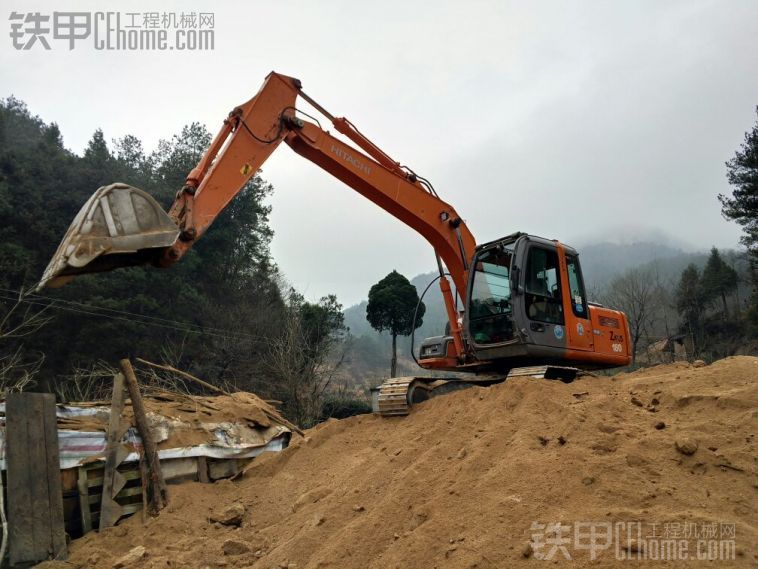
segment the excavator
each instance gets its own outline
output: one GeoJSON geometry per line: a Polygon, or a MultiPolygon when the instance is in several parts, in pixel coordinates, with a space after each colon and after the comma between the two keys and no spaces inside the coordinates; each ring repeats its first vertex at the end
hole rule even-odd
{"type": "Polygon", "coordinates": [[[490,385],[518,375],[570,382],[579,374],[594,370],[628,365],[632,358],[626,314],[588,301],[577,251],[559,241],[518,232],[479,245],[461,216],[437,194],[430,181],[395,160],[367,138],[348,119],[335,117],[304,92],[300,80],[273,72],[268,75],[255,97],[230,111],[218,133],[179,191],[167,214],[147,192],[119,182],[99,188],[77,214],[37,286],[60,286],[77,275],[146,264],[165,268],[179,261],[203,234],[282,142],[420,234],[434,249],[448,323],[444,334],[423,341],[416,359],[421,368],[435,372],[431,376],[392,378],[379,388],[378,405],[381,415],[406,415],[413,404],[448,391],[472,385],[490,385]],[[323,129],[318,119],[295,107],[299,98],[307,102],[352,144],[323,129]],[[468,372],[450,377],[434,377],[441,372],[468,372]]]}

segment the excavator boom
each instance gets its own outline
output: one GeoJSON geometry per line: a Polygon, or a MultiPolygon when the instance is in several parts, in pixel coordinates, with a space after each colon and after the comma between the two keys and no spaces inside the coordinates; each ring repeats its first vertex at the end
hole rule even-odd
{"type": "Polygon", "coordinates": [[[454,360],[465,360],[465,348],[451,286],[443,272],[443,262],[465,306],[469,263],[476,247],[474,237],[453,207],[438,197],[429,183],[398,163],[362,134],[347,119],[334,117],[302,91],[300,80],[272,72],[254,98],[232,110],[201,160],[191,172],[166,215],[152,198],[141,190],[120,183],[100,188],[79,213],[45,272],[39,286],[61,284],[76,275],[144,263],[168,266],[178,261],[208,229],[212,223],[282,142],[334,176],[422,235],[434,247],[441,273],[440,283],[454,342],[454,360]],[[314,123],[300,119],[296,105],[299,96],[321,111],[336,129],[361,149],[349,145],[314,123]]]}

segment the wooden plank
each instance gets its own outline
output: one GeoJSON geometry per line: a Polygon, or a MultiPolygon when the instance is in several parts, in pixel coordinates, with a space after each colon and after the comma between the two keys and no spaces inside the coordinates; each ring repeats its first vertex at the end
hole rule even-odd
{"type": "Polygon", "coordinates": [[[58,448],[58,437],[53,394],[22,393],[9,395],[6,405],[6,432],[7,436],[9,519],[10,534],[9,539],[11,564],[30,563],[51,559],[66,559],[66,549],[62,490],[58,448]]]}
{"type": "Polygon", "coordinates": [[[204,456],[198,456],[197,459],[197,464],[198,478],[199,482],[204,483],[208,483],[210,482],[209,478],[207,458],[204,456]]]}
{"type": "Polygon", "coordinates": [[[135,502],[133,503],[127,504],[123,506],[124,511],[124,515],[132,514],[143,509],[143,504],[140,502],[135,502]]]}
{"type": "MultiPolygon", "coordinates": [[[[127,481],[141,478],[139,470],[129,470],[127,471],[118,471],[121,476],[127,481]]],[[[87,485],[91,488],[102,486],[105,478],[101,475],[92,478],[88,478],[87,485]]]]}
{"type": "Polygon", "coordinates": [[[123,458],[123,453],[118,452],[121,445],[122,427],[122,416],[125,404],[124,379],[123,374],[119,373],[114,376],[109,423],[106,438],[106,449],[105,453],[106,459],[104,468],[101,513],[99,523],[100,530],[113,526],[122,514],[121,506],[115,501],[115,495],[120,489],[119,484],[123,487],[123,478],[116,479],[119,458],[123,458]]]}
{"type": "Polygon", "coordinates": [[[85,468],[80,467],[78,481],[79,501],[81,514],[82,526],[82,533],[85,534],[92,531],[92,518],[89,499],[89,489],[87,471],[85,468]]]}
{"type": "Polygon", "coordinates": [[[28,408],[31,414],[27,425],[30,460],[28,473],[31,497],[31,504],[32,530],[34,543],[33,560],[48,559],[48,545],[51,532],[48,524],[49,496],[46,474],[46,468],[44,450],[44,421],[41,417],[44,410],[44,405],[41,398],[33,397],[30,402],[28,408]]]}
{"type": "Polygon", "coordinates": [[[46,453],[47,480],[49,507],[50,542],[52,546],[52,558],[56,560],[64,560],[68,558],[65,528],[65,520],[63,510],[63,497],[59,455],[57,421],[55,399],[53,394],[45,393],[42,398],[44,422],[43,426],[44,432],[44,449],[46,453]]]}
{"type": "MultiPolygon", "coordinates": [[[[122,489],[119,493],[116,498],[119,499],[131,496],[142,495],[142,489],[140,486],[136,486],[122,489]]],[[[93,495],[89,497],[89,503],[93,504],[97,504],[101,497],[98,495],[93,495]]],[[[121,504],[120,507],[124,507],[121,504]]]]}
{"type": "Polygon", "coordinates": [[[79,470],[78,468],[70,468],[61,470],[61,480],[62,488],[64,495],[68,492],[76,492],[77,490],[79,470]]]}
{"type": "Polygon", "coordinates": [[[139,464],[140,480],[140,484],[143,490],[142,497],[142,522],[144,525],[147,521],[147,514],[149,509],[148,504],[148,478],[147,467],[144,458],[144,452],[140,454],[139,464]]]}
{"type": "Polygon", "coordinates": [[[197,476],[197,462],[195,458],[176,458],[172,459],[166,459],[161,461],[161,468],[164,480],[169,481],[177,478],[190,477],[193,479],[197,476]]]}
{"type": "MultiPolygon", "coordinates": [[[[123,511],[123,515],[127,516],[136,512],[143,510],[143,502],[139,501],[129,503],[122,505],[123,511]]],[[[99,518],[99,512],[93,512],[93,521],[99,518]]]]}
{"type": "Polygon", "coordinates": [[[30,400],[22,394],[9,393],[6,402],[6,433],[7,485],[9,540],[9,557],[11,565],[26,561],[32,561],[34,554],[34,541],[32,529],[32,520],[28,513],[32,510],[31,489],[28,483],[29,455],[28,421],[30,400]]]}
{"type": "Polygon", "coordinates": [[[213,481],[223,478],[229,478],[239,473],[240,465],[236,459],[217,459],[209,462],[209,476],[213,481]]]}

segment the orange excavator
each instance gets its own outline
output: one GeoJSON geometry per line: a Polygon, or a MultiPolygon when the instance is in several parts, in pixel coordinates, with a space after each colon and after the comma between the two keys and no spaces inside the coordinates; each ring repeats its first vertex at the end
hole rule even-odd
{"type": "Polygon", "coordinates": [[[99,188],[78,213],[40,281],[39,287],[60,285],[76,275],[142,264],[167,267],[180,260],[282,142],[421,234],[433,247],[437,261],[439,282],[449,323],[444,335],[423,340],[417,360],[422,369],[471,373],[466,376],[392,378],[379,389],[378,406],[382,415],[406,415],[411,405],[439,393],[473,384],[487,385],[520,375],[570,381],[581,371],[628,365],[632,361],[626,315],[587,300],[577,251],[563,243],[523,233],[514,233],[480,245],[455,209],[439,197],[430,182],[382,151],[345,118],[334,117],[303,91],[300,80],[271,72],[254,98],[232,110],[199,163],[189,174],[167,215],[150,195],[139,189],[119,183],[99,188]],[[354,147],[322,128],[317,119],[296,108],[298,96],[318,110],[354,147]]]}

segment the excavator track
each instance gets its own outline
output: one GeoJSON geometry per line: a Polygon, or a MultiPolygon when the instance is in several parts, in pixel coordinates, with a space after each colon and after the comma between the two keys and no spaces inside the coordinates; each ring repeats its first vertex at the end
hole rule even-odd
{"type": "Polygon", "coordinates": [[[401,378],[396,378],[386,381],[381,385],[378,398],[379,413],[383,416],[390,416],[407,415],[410,411],[410,404],[408,400],[408,395],[410,384],[417,378],[411,377],[405,377],[401,378]]]}
{"type": "Polygon", "coordinates": [[[450,391],[470,387],[468,383],[452,378],[445,379],[422,377],[404,377],[387,380],[380,386],[378,400],[378,412],[383,416],[400,416],[409,414],[412,405],[417,404],[430,398],[450,391]]]}
{"type": "Polygon", "coordinates": [[[565,383],[569,383],[585,372],[577,368],[564,366],[547,365],[535,366],[514,368],[509,371],[506,379],[517,377],[530,377],[540,379],[559,380],[565,383]]]}
{"type": "Polygon", "coordinates": [[[485,386],[504,381],[505,377],[484,376],[464,380],[456,378],[404,377],[387,380],[380,386],[376,405],[374,410],[383,416],[400,416],[409,414],[412,406],[434,397],[477,385],[485,386]]]}
{"type": "Polygon", "coordinates": [[[515,368],[509,371],[507,375],[489,375],[473,377],[468,379],[452,378],[405,377],[387,380],[380,386],[375,411],[382,416],[403,416],[409,414],[412,406],[428,399],[462,389],[474,386],[480,386],[484,387],[505,381],[515,377],[530,377],[538,379],[559,380],[568,384],[584,372],[577,368],[562,366],[547,365],[515,368]]]}

